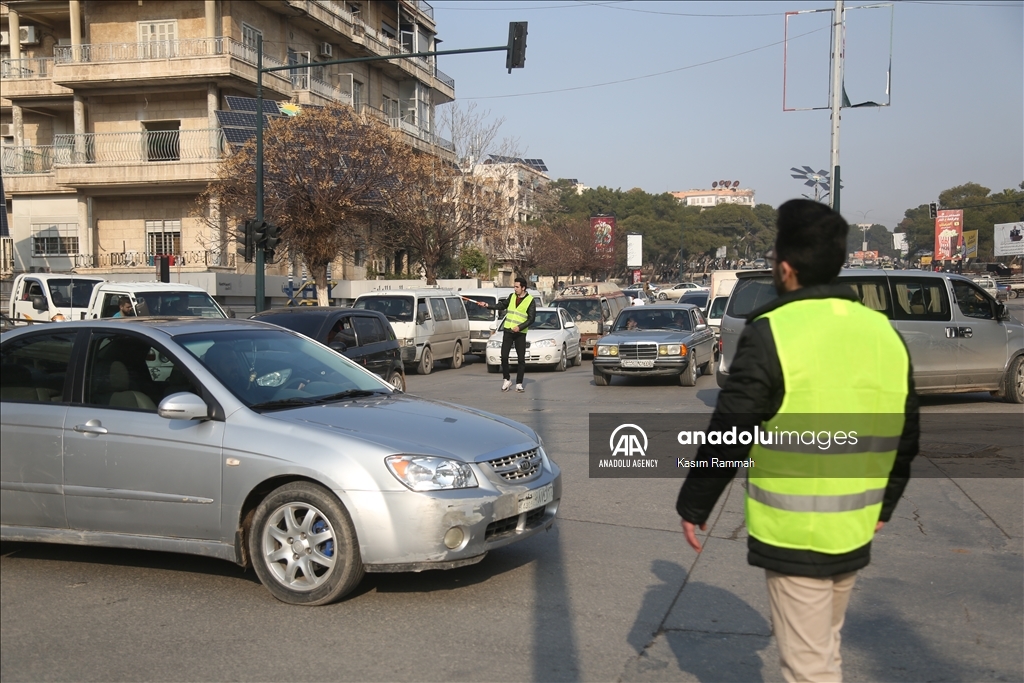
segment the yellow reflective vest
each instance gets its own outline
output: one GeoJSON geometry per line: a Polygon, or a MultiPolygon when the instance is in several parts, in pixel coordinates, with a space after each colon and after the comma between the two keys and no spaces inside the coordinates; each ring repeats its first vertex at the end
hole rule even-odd
{"type": "Polygon", "coordinates": [[[518,325],[520,328],[519,332],[525,332],[527,328],[523,327],[528,319],[528,310],[533,299],[532,295],[528,294],[522,299],[518,305],[515,304],[516,298],[514,294],[509,296],[507,311],[503,328],[509,330],[518,325]]]}
{"type": "Polygon", "coordinates": [[[872,539],[903,427],[908,387],[909,357],[902,341],[885,316],[850,300],[830,298],[798,300],[761,315],[769,321],[784,379],[785,393],[779,412],[760,426],[760,437],[749,453],[755,465],[748,469],[746,516],[750,536],[773,546],[832,554],[847,553],[863,546],[872,539]]]}

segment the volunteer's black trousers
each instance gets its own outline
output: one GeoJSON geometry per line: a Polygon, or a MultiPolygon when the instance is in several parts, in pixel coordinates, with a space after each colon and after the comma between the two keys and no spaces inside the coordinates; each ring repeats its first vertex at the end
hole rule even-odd
{"type": "Polygon", "coordinates": [[[509,359],[510,351],[514,343],[517,353],[517,369],[516,384],[522,384],[524,379],[526,356],[526,332],[513,332],[505,328],[503,331],[503,337],[501,353],[501,366],[504,379],[510,379],[509,359]]]}

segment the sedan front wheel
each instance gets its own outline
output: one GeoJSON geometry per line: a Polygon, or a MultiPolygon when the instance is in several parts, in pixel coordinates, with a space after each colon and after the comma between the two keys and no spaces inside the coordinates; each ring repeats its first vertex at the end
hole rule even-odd
{"type": "Polygon", "coordinates": [[[354,527],[345,508],[329,491],[309,482],[299,481],[281,486],[265,498],[256,510],[249,533],[249,551],[256,574],[265,587],[277,598],[284,603],[313,606],[331,603],[350,592],[362,579],[364,572],[354,527]]]}

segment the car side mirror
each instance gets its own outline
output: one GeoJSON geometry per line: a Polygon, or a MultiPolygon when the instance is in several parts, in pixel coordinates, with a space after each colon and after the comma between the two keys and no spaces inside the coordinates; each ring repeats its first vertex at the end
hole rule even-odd
{"type": "Polygon", "coordinates": [[[706,329],[707,329],[707,325],[702,323],[701,324],[697,324],[695,327],[695,331],[700,331],[706,329]]]}
{"type": "Polygon", "coordinates": [[[565,328],[569,329],[570,328],[575,328],[576,326],[575,322],[571,320],[568,320],[565,324],[565,328]]]}
{"type": "Polygon", "coordinates": [[[45,296],[39,295],[35,295],[31,297],[32,306],[35,310],[40,311],[48,311],[48,305],[45,296]]]}
{"type": "Polygon", "coordinates": [[[342,341],[332,341],[328,346],[333,350],[343,354],[347,350],[348,346],[342,341]]]}
{"type": "Polygon", "coordinates": [[[236,318],[236,314],[234,310],[230,308],[226,308],[225,311],[227,317],[232,319],[236,318]]]}
{"type": "Polygon", "coordinates": [[[996,315],[997,319],[1001,321],[1010,319],[1010,315],[1004,303],[996,303],[996,315]]]}
{"type": "Polygon", "coordinates": [[[202,398],[190,392],[180,392],[168,396],[161,401],[157,410],[159,416],[166,419],[187,420],[204,420],[209,418],[209,408],[202,398]]]}
{"type": "Polygon", "coordinates": [[[427,318],[426,317],[422,312],[418,313],[417,314],[416,319],[416,323],[419,324],[424,324],[427,318]]]}

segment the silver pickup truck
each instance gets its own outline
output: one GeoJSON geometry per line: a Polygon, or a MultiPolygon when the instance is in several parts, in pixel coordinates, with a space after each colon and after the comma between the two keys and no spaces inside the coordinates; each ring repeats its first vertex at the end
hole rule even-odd
{"type": "MultiPolygon", "coordinates": [[[[865,305],[886,315],[907,344],[913,365],[916,390],[921,394],[977,392],[986,390],[1011,403],[1024,403],[1024,325],[1010,317],[1004,306],[968,278],[954,274],[907,270],[857,270],[842,270],[838,282],[850,285],[865,305]]],[[[777,297],[769,271],[746,271],[740,273],[721,323],[722,355],[717,374],[718,386],[724,386],[739,336],[749,314],[777,297]]]]}

